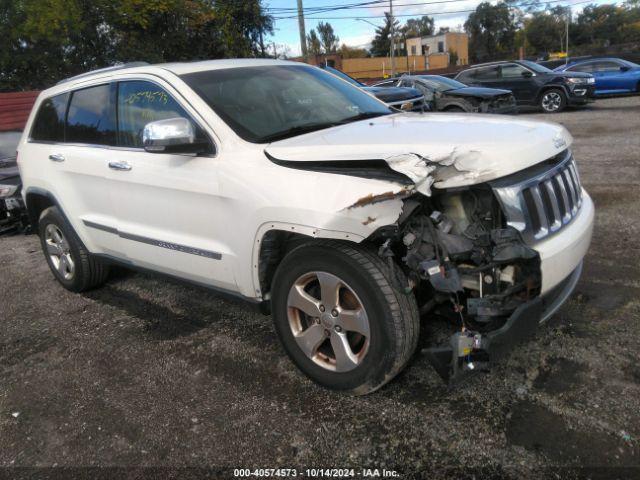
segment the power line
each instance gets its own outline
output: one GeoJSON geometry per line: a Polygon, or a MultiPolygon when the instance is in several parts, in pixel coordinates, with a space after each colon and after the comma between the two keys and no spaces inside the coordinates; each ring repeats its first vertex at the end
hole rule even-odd
{"type": "MultiPolygon", "coordinates": [[[[475,12],[477,10],[475,9],[435,12],[419,12],[397,15],[393,15],[396,17],[413,17],[427,15],[431,16],[444,15],[475,12]]],[[[386,18],[384,15],[364,16],[343,16],[335,17],[313,16],[315,11],[305,18],[311,19],[328,20],[377,18],[381,19],[386,18]]],[[[508,8],[513,8],[531,6],[542,6],[554,3],[560,3],[568,0],[549,0],[541,3],[534,2],[528,3],[507,5],[508,8]]],[[[437,0],[435,1],[423,2],[411,4],[395,5],[398,6],[423,5],[454,3],[469,0],[437,0]]],[[[570,3],[565,6],[574,6],[587,3],[594,3],[594,0],[584,0],[576,3],[570,3]]],[[[297,16],[286,16],[280,17],[274,16],[274,20],[282,20],[286,19],[297,18],[297,16]]],[[[356,8],[365,8],[363,7],[353,7],[356,8]]],[[[333,11],[333,9],[324,11],[333,11]]],[[[614,4],[619,3],[614,1],[614,4]]]]}

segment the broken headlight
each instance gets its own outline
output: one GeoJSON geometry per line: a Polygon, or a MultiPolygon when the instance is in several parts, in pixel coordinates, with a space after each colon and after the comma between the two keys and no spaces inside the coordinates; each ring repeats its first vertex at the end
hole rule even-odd
{"type": "Polygon", "coordinates": [[[0,198],[7,198],[13,196],[17,191],[19,187],[18,185],[4,185],[0,184],[0,198]]]}

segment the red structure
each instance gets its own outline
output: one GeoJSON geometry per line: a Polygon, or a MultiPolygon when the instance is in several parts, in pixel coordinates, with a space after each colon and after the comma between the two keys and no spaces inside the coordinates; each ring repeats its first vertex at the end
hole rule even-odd
{"type": "Polygon", "coordinates": [[[0,93],[0,131],[22,130],[25,125],[32,107],[39,93],[38,91],[30,91],[26,92],[0,93]]]}

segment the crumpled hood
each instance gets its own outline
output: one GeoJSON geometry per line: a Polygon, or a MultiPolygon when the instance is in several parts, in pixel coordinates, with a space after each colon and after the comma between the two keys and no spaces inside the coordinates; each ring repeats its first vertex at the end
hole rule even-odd
{"type": "Polygon", "coordinates": [[[474,97],[478,98],[487,99],[493,98],[505,95],[510,95],[512,92],[509,90],[489,88],[479,87],[465,87],[463,88],[449,90],[442,92],[446,96],[469,97],[474,97]]]}
{"type": "Polygon", "coordinates": [[[464,186],[485,182],[511,174],[550,158],[570,147],[573,139],[567,130],[560,125],[548,122],[505,118],[498,115],[480,115],[435,113],[429,114],[399,113],[325,129],[272,143],[264,150],[269,156],[282,161],[299,162],[374,160],[385,160],[391,168],[411,178],[420,192],[429,195],[431,185],[441,188],[464,186]]]}
{"type": "Polygon", "coordinates": [[[421,92],[413,88],[399,87],[370,87],[362,87],[362,89],[372,94],[386,103],[404,100],[410,100],[422,96],[421,92]]]}

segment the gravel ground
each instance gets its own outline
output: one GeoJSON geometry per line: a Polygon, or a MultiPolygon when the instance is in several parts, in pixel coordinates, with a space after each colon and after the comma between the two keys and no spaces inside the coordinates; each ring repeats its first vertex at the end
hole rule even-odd
{"type": "MultiPolygon", "coordinates": [[[[221,299],[216,294],[146,275],[117,271],[105,287],[80,296],[61,289],[48,270],[35,235],[0,238],[0,467],[138,466],[178,468],[271,467],[387,467],[408,476],[448,477],[454,474],[522,478],[590,476],[604,478],[640,476],[640,336],[640,97],[601,100],[587,109],[549,116],[526,114],[533,118],[554,120],[566,125],[575,137],[575,152],[583,182],[597,206],[596,228],[581,280],[573,297],[536,336],[491,371],[453,389],[445,386],[421,354],[400,377],[374,395],[356,398],[338,395],[317,387],[297,372],[278,344],[270,319],[241,304],[221,299]]],[[[0,469],[0,475],[39,474],[47,470],[0,469]]],[[[181,476],[194,470],[145,470],[181,476]]],[[[131,470],[111,470],[109,474],[130,475],[131,470]]]]}

